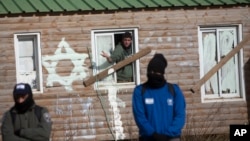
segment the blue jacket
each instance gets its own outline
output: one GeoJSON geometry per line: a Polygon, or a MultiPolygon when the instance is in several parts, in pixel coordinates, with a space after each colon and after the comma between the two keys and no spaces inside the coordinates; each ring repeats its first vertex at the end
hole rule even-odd
{"type": "Polygon", "coordinates": [[[132,103],[134,118],[137,125],[139,129],[140,136],[151,136],[155,132],[159,134],[163,134],[172,137],[181,136],[181,131],[185,124],[186,112],[186,104],[184,96],[181,90],[177,84],[174,84],[175,95],[171,94],[169,90],[167,83],[163,87],[156,89],[147,88],[143,95],[142,92],[142,85],[136,86],[133,93],[132,103]]]}

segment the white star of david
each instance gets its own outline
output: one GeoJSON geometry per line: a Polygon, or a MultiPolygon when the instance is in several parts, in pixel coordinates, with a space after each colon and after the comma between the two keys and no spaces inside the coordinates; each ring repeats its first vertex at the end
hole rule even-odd
{"type": "Polygon", "coordinates": [[[76,80],[82,80],[88,75],[88,71],[87,67],[83,67],[85,66],[84,62],[85,60],[88,56],[88,54],[82,53],[83,54],[77,53],[75,52],[65,40],[63,37],[61,41],[58,45],[58,47],[54,54],[55,55],[48,56],[50,55],[46,55],[42,57],[42,63],[48,72],[48,74],[46,86],[53,86],[53,82],[57,82],[64,86],[65,89],[69,91],[72,91],[72,82],[76,80]],[[66,59],[70,59],[74,66],[69,76],[62,76],[58,75],[56,71],[56,67],[59,61],[64,60],[66,59]],[[65,52],[62,52],[63,47],[65,50],[65,52]]]}

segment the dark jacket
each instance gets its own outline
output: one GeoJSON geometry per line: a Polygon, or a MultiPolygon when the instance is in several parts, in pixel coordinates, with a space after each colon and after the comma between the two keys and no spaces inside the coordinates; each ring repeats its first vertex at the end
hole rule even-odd
{"type": "MultiPolygon", "coordinates": [[[[122,46],[121,44],[118,44],[113,52],[111,56],[110,56],[113,61],[113,63],[119,62],[126,59],[127,58],[132,55],[132,50],[131,46],[130,48],[125,50],[122,46]]],[[[133,70],[132,63],[129,64],[123,67],[117,71],[117,79],[120,80],[126,80],[124,81],[128,80],[131,81],[133,76],[133,70]]]]}
{"type": "Polygon", "coordinates": [[[5,113],[2,120],[2,124],[1,128],[2,134],[2,140],[5,141],[49,141],[52,127],[52,124],[50,115],[47,109],[43,107],[42,107],[40,120],[36,115],[34,109],[35,105],[33,105],[28,111],[22,114],[18,114],[16,110],[12,108],[6,112],[5,113]],[[18,136],[15,133],[15,131],[20,131],[18,136]],[[15,119],[14,117],[13,119],[11,115],[15,115],[15,119]],[[14,112],[14,114],[11,114],[11,112],[14,112]],[[12,120],[14,119],[15,121],[12,120]]]}

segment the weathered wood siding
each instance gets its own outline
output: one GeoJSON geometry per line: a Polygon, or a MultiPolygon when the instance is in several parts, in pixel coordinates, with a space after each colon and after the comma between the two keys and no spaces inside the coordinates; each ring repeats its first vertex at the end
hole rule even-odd
{"type": "MultiPolygon", "coordinates": [[[[169,64],[167,70],[166,77],[168,81],[179,84],[185,95],[187,103],[187,122],[184,132],[189,134],[192,128],[197,133],[205,132],[203,133],[228,133],[229,124],[242,124],[248,122],[248,117],[247,102],[237,102],[207,103],[201,103],[201,96],[199,92],[192,94],[189,89],[200,79],[199,73],[198,28],[199,25],[243,24],[243,37],[250,33],[250,7],[233,7],[221,8],[187,9],[159,9],[131,11],[120,11],[97,13],[51,14],[10,16],[0,17],[0,112],[0,116],[13,105],[12,92],[13,87],[16,81],[15,58],[13,36],[15,33],[28,32],[41,32],[41,40],[42,58],[46,55],[53,55],[57,48],[59,42],[64,37],[76,53],[83,53],[88,54],[88,48],[91,48],[91,30],[96,29],[138,27],[139,41],[139,49],[150,47],[154,51],[163,53],[168,60],[169,64]]],[[[48,107],[52,116],[53,124],[53,131],[51,136],[53,141],[70,140],[71,137],[77,140],[87,139],[92,140],[114,140],[111,131],[116,135],[124,136],[126,139],[133,138],[137,138],[137,128],[134,122],[131,107],[131,98],[133,89],[123,89],[118,91],[116,96],[124,102],[125,106],[119,106],[119,114],[121,119],[120,128],[123,128],[123,132],[119,134],[114,129],[114,118],[108,98],[109,95],[107,91],[94,91],[93,85],[86,87],[83,86],[82,81],[74,81],[72,84],[72,91],[66,91],[64,87],[60,84],[54,84],[53,87],[47,87],[46,82],[48,75],[48,71],[43,67],[43,75],[44,93],[34,95],[37,104],[48,107]]],[[[244,70],[246,77],[245,83],[247,96],[250,94],[249,80],[250,68],[250,41],[244,48],[244,70]]],[[[57,68],[57,73],[62,76],[68,75],[71,71],[72,65],[68,60],[61,60],[57,68]]],[[[152,58],[152,54],[149,54],[140,59],[141,77],[143,83],[146,79],[146,69],[148,61],[152,58]]],[[[85,61],[86,67],[90,68],[90,61],[88,57],[85,61]]],[[[89,74],[92,75],[92,70],[89,68],[89,74]]]]}

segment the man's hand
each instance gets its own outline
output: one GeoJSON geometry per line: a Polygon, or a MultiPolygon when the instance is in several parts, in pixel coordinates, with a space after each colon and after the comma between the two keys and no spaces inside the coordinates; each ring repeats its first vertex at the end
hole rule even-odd
{"type": "Polygon", "coordinates": [[[102,51],[101,55],[106,58],[109,63],[112,63],[113,61],[111,58],[106,52],[102,51]]]}
{"type": "Polygon", "coordinates": [[[102,51],[101,55],[106,58],[110,57],[109,56],[106,52],[102,51]]]}

